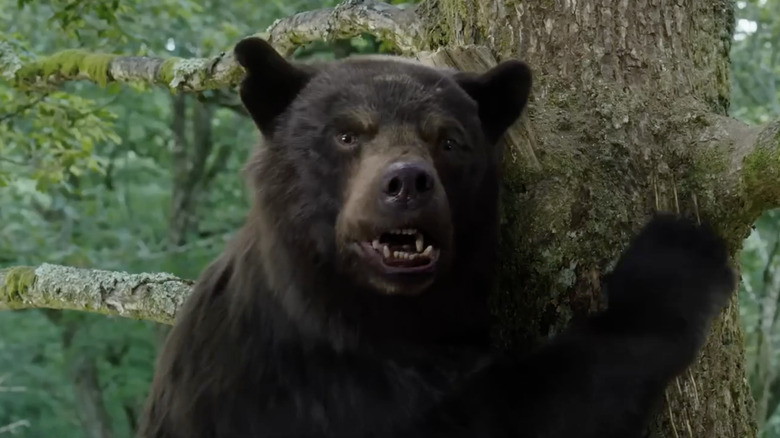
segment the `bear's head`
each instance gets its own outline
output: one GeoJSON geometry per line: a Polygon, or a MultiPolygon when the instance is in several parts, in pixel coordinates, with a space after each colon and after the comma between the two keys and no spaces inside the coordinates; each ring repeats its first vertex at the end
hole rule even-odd
{"type": "MultiPolygon", "coordinates": [[[[298,64],[285,60],[264,40],[252,37],[239,41],[233,52],[246,73],[240,87],[240,97],[265,140],[247,169],[255,189],[257,207],[265,233],[274,233],[276,241],[289,239],[289,244],[268,245],[266,259],[281,257],[284,249],[303,273],[313,265],[337,279],[344,289],[370,295],[412,298],[423,295],[442,281],[457,282],[458,275],[494,257],[484,251],[495,250],[498,192],[498,149],[496,145],[508,127],[520,116],[530,93],[531,74],[524,62],[506,61],[482,74],[437,69],[397,57],[367,56],[320,64],[298,64]]],[[[281,269],[271,269],[270,277],[281,269]]]]}

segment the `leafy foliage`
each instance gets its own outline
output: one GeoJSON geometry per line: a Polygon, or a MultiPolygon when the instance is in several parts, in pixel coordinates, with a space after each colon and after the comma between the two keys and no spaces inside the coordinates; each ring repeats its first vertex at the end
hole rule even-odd
{"type": "Polygon", "coordinates": [[[737,2],[737,22],[731,54],[732,64],[732,79],[731,112],[733,116],[749,122],[764,123],[780,117],[780,47],[778,47],[780,39],[780,0],[741,0],[737,2]]]}

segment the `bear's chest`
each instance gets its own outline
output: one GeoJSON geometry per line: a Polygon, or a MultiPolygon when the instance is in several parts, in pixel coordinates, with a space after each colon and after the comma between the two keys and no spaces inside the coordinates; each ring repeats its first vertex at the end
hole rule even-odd
{"type": "Polygon", "coordinates": [[[475,358],[444,359],[428,357],[420,358],[412,362],[406,360],[401,363],[392,360],[360,357],[338,359],[316,356],[311,356],[296,362],[288,361],[283,369],[266,373],[253,384],[253,397],[237,412],[233,411],[233,421],[246,424],[241,429],[252,429],[266,437],[374,437],[378,438],[393,437],[414,438],[410,433],[421,421],[429,419],[431,412],[459,386],[478,365],[479,361],[475,358]]]}

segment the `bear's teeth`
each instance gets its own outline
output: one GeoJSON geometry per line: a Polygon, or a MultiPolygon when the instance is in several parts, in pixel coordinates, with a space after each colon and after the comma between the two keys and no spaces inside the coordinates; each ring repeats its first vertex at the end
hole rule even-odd
{"type": "Polygon", "coordinates": [[[424,243],[423,235],[421,233],[417,233],[416,236],[416,243],[415,241],[416,246],[416,250],[418,253],[423,251],[423,247],[424,243]]]}
{"type": "Polygon", "coordinates": [[[376,239],[372,241],[372,247],[376,250],[380,250],[380,244],[378,239],[376,239]]]}
{"type": "Polygon", "coordinates": [[[426,256],[430,256],[431,254],[433,249],[431,245],[428,245],[423,252],[423,255],[426,256]]]}
{"type": "Polygon", "coordinates": [[[383,254],[384,258],[390,258],[391,254],[389,249],[387,245],[384,245],[383,248],[383,254]]]}

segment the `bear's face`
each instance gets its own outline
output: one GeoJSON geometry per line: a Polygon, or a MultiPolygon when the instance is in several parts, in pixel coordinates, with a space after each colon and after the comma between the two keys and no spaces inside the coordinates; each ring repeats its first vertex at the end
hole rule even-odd
{"type": "MultiPolygon", "coordinates": [[[[455,241],[462,218],[473,217],[486,177],[495,177],[497,140],[521,112],[530,90],[530,73],[523,63],[507,62],[480,76],[430,68],[398,58],[384,57],[352,58],[315,67],[293,65],[282,58],[263,40],[251,37],[237,44],[235,51],[238,62],[248,71],[241,87],[241,98],[265,138],[269,157],[280,173],[287,175],[286,188],[269,194],[288,211],[283,216],[293,221],[287,229],[305,234],[309,250],[316,259],[329,260],[332,267],[359,287],[387,295],[415,295],[427,289],[439,275],[446,274],[463,243],[455,241]]],[[[470,230],[476,240],[480,230],[470,230]]]]}

